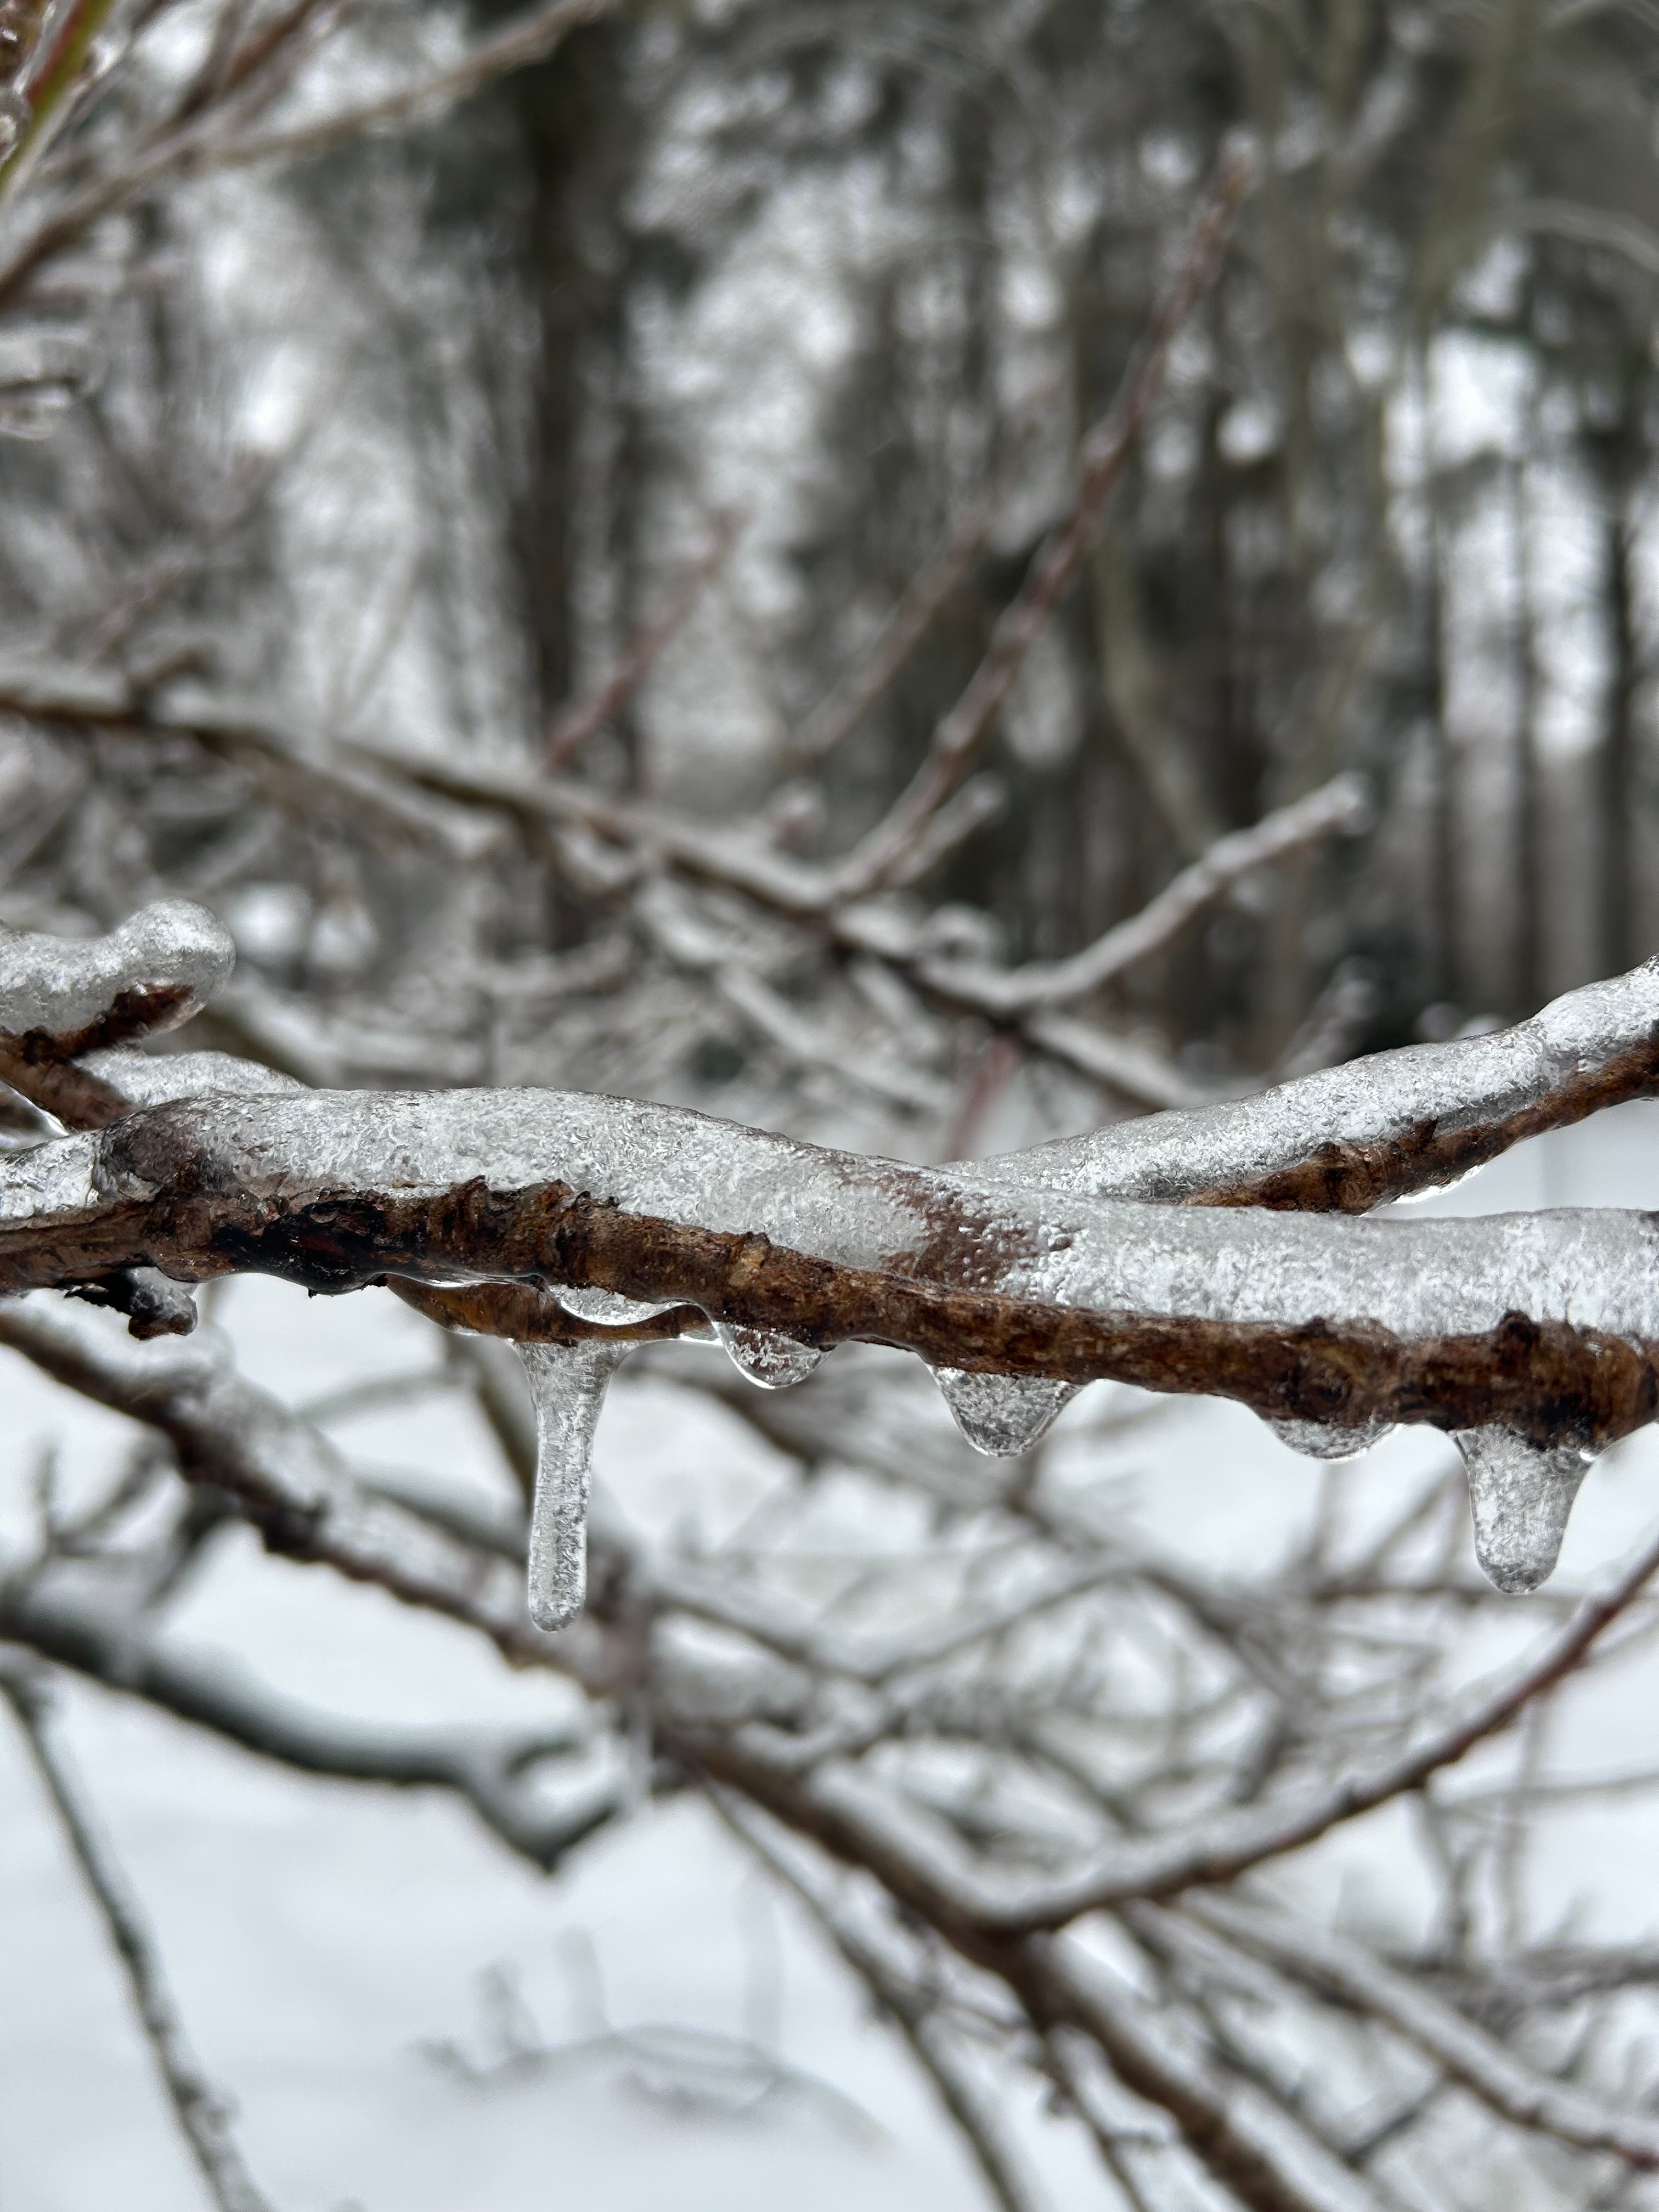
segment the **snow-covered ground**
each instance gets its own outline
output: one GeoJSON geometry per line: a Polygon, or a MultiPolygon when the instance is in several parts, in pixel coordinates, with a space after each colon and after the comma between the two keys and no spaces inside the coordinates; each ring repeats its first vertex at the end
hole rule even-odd
{"type": "MultiPolygon", "coordinates": [[[[903,2054],[791,1909],[760,1884],[698,1806],[675,1803],[595,1838],[548,1881],[515,1861],[461,1808],[439,1798],[309,1781],[246,1757],[108,1693],[75,1685],[64,1698],[64,1735],[157,1933],[193,2041],[213,2077],[234,2093],[246,2157],[279,2212],[522,2212],[556,2206],[811,2212],[855,2199],[865,2212],[978,2202],[978,2183],[903,2054]],[[783,2064],[780,2087],[751,2110],[718,2112],[665,2100],[647,2063],[603,2039],[605,2027],[695,2029],[765,2045],[783,2064]],[[483,2063],[495,2052],[485,1998],[493,1970],[506,1969],[547,2043],[583,2047],[477,2083],[424,2047],[448,2040],[483,2063]]],[[[26,1758],[0,1729],[0,2212],[174,2212],[203,2201],[131,2020],[124,1988],[26,1758]]],[[[235,1652],[295,1697],[386,1720],[530,1717],[558,1705],[558,1684],[507,1672],[454,1631],[324,1574],[265,1559],[246,1537],[228,1545],[180,1615],[180,1632],[235,1652]]],[[[1249,1416],[1212,1404],[1169,1407],[1139,1462],[1135,1510],[1160,1542],[1243,1567],[1270,1556],[1317,1478],[1249,1416]]],[[[237,1283],[217,1308],[249,1374],[298,1403],[351,1379],[429,1360],[426,1328],[383,1295],[313,1304],[276,1284],[237,1283]]],[[[695,1493],[716,1522],[765,1479],[750,1441],[720,1413],[649,1382],[615,1395],[599,1436],[599,1472],[642,1510],[695,1493]]],[[[1659,1935],[1650,1874],[1659,1835],[1659,1792],[1553,1820],[1531,1862],[1534,1903],[1600,1934],[1659,1935]]],[[[1638,1105],[1524,1148],[1433,1206],[1461,1212],[1573,1203],[1659,1206],[1659,1107],[1638,1105]]],[[[1640,1643],[1623,1665],[1560,1705],[1553,1751],[1562,1771],[1628,1771],[1655,1760],[1659,1656],[1640,1643]]],[[[47,1438],[59,1440],[65,1482],[106,1464],[123,1429],[3,1355],[7,1449],[0,1534],[17,1529],[30,1468],[47,1438]]],[[[1623,1550],[1659,1511],[1659,1437],[1621,1445],[1593,1472],[1578,1504],[1559,1572],[1576,1582],[1623,1550]]],[[[349,1443],[362,1459],[496,1481],[487,1442],[441,1398],[413,1396],[405,1409],[352,1422],[349,1443]]],[[[1389,1899],[1403,1856],[1396,1815],[1384,1814],[1311,1857],[1308,1881],[1389,1899]]],[[[1423,1432],[1395,1435],[1351,1477],[1357,1518],[1449,1447],[1423,1432]]],[[[1056,2203],[1093,2201],[1090,2162],[1067,2128],[1042,2118],[1028,2117],[1056,2203]]],[[[1507,1644],[1537,1626],[1522,1599],[1501,1632],[1507,1644]]]]}

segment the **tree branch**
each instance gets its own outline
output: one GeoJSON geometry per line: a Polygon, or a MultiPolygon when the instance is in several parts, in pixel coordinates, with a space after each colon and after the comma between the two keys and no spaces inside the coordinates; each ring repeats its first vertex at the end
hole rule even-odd
{"type": "Polygon", "coordinates": [[[1352,1942],[1230,1894],[1200,1894],[1188,1900],[1186,1911],[1310,1987],[1356,2008],[1394,2029],[1500,2116],[1580,2149],[1612,2153],[1638,2172],[1659,2171],[1659,2121],[1607,2110],[1581,2093],[1540,2074],[1451,2007],[1352,1942]]]}
{"type": "Polygon", "coordinates": [[[63,1287],[145,1265],[187,1280],[248,1270],[337,1292],[397,1275],[583,1285],[822,1346],[860,1338],[915,1351],[937,1367],[1229,1395],[1264,1415],[1352,1429],[1397,1419],[1458,1428],[1500,1425],[1539,1443],[1597,1447],[1651,1420],[1659,1401],[1659,1321],[1647,1218],[1601,1211],[1555,1225],[1548,1216],[1362,1223],[1064,1199],[830,1152],[672,1109],[561,1094],[453,1092],[194,1098],[137,1111],[111,1128],[0,1162],[0,1290],[63,1287]],[[1400,1329],[1356,1316],[1377,1305],[1401,1313],[1400,1329]],[[786,1226],[817,1250],[770,1242],[786,1226]]]}
{"type": "Polygon", "coordinates": [[[580,1725],[480,1736],[476,1730],[397,1730],[357,1726],[303,1708],[228,1670],[219,1658],[196,1661],[144,1626],[125,1622],[107,1600],[47,1574],[0,1590],[0,1637],[293,1771],[383,1787],[439,1789],[462,1798],[507,1847],[544,1871],[553,1870],[566,1852],[621,1809],[621,1791],[612,1784],[560,1807],[538,1800],[532,1778],[550,1759],[567,1759],[587,1741],[580,1725]]]}

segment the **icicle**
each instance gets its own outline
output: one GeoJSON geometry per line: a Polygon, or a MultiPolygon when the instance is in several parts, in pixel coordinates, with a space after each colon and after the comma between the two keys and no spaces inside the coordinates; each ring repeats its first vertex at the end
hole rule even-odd
{"type": "Polygon", "coordinates": [[[1469,1485],[1477,1559],[1487,1578],[1499,1589],[1513,1595],[1530,1592],[1547,1579],[1557,1564],[1571,1510],[1593,1455],[1581,1448],[1565,1444],[1542,1449],[1502,1426],[1485,1426],[1455,1432],[1455,1439],[1463,1459],[1469,1485]]]}
{"type": "Polygon", "coordinates": [[[1297,1454],[1328,1462],[1340,1462],[1358,1457],[1393,1431],[1395,1425],[1383,1420],[1347,1428],[1311,1421],[1287,1419],[1269,1421],[1267,1425],[1281,1443],[1297,1454]]]}
{"type": "Polygon", "coordinates": [[[586,1582],[586,1528],[593,1437],[608,1382],[633,1346],[591,1341],[571,1346],[520,1344],[515,1347],[525,1369],[536,1413],[538,1466],[530,1534],[528,1603],[532,1620],[541,1629],[554,1630],[567,1625],[582,1608],[586,1582]]]}
{"type": "Polygon", "coordinates": [[[977,1450],[989,1456],[1016,1457],[1033,1448],[1080,1386],[1040,1377],[984,1374],[938,1367],[933,1376],[962,1435],[977,1450]]]}
{"type": "Polygon", "coordinates": [[[790,1387],[805,1380],[815,1370],[823,1357],[822,1350],[774,1332],[715,1322],[714,1334],[739,1372],[757,1386],[770,1389],[790,1387]]]}

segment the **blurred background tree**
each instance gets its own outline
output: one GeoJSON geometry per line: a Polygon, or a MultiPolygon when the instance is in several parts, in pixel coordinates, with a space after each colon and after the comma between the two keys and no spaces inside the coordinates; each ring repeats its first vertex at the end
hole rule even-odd
{"type": "MultiPolygon", "coordinates": [[[[990,913],[1016,953],[1060,954],[1126,915],[1208,843],[1351,764],[1373,780],[1378,821],[1364,851],[1300,863],[1109,994],[1109,1011],[1154,1030],[1200,1076],[1283,1066],[1316,1009],[1352,1050],[1504,1013],[1634,959],[1652,939],[1650,339],[1659,252],[1651,128],[1656,29],[1634,6],[1365,6],[662,8],[609,15],[445,117],[171,191],[67,237],[9,283],[14,428],[54,434],[5,444],[4,630],[18,648],[124,671],[143,686],[188,669],[311,726],[532,757],[560,709],[611,670],[728,521],[735,544],[692,614],[589,750],[601,782],[704,811],[758,808],[784,780],[814,772],[787,831],[807,849],[838,850],[908,778],[1070,483],[1079,434],[1110,398],[1224,133],[1246,124],[1267,150],[1267,173],[1219,283],[1177,345],[1165,395],[1079,589],[1031,662],[992,748],[1008,803],[951,857],[940,889],[990,913]],[[857,672],[919,577],[933,617],[900,667],[857,672]]],[[[374,988],[406,941],[408,896],[352,853],[350,833],[241,864],[310,934],[262,957],[310,994],[374,988]]],[[[499,956],[580,942],[590,906],[525,850],[526,877],[468,925],[499,956]]],[[[154,103],[189,71],[207,21],[173,9],[149,33],[136,76],[154,103]]],[[[370,12],[351,15],[330,48],[343,83],[388,66],[389,32],[370,12]]],[[[12,903],[60,889],[60,828],[13,865],[12,903]]],[[[751,1048],[731,1018],[691,1054],[705,1073],[751,1048]]],[[[137,886],[102,874],[91,910],[110,915],[137,886]]],[[[461,27],[435,14],[422,27],[435,60],[461,27]]]]}

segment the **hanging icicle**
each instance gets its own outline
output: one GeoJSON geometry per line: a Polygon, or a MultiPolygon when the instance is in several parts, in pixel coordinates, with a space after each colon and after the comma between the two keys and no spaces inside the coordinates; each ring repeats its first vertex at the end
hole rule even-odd
{"type": "Polygon", "coordinates": [[[586,1537],[593,1437],[608,1383],[635,1346],[591,1341],[573,1345],[516,1345],[530,1387],[537,1424],[538,1465],[530,1532],[528,1601],[531,1618],[538,1627],[551,1631],[566,1626],[581,1610],[586,1591],[586,1537]]]}

